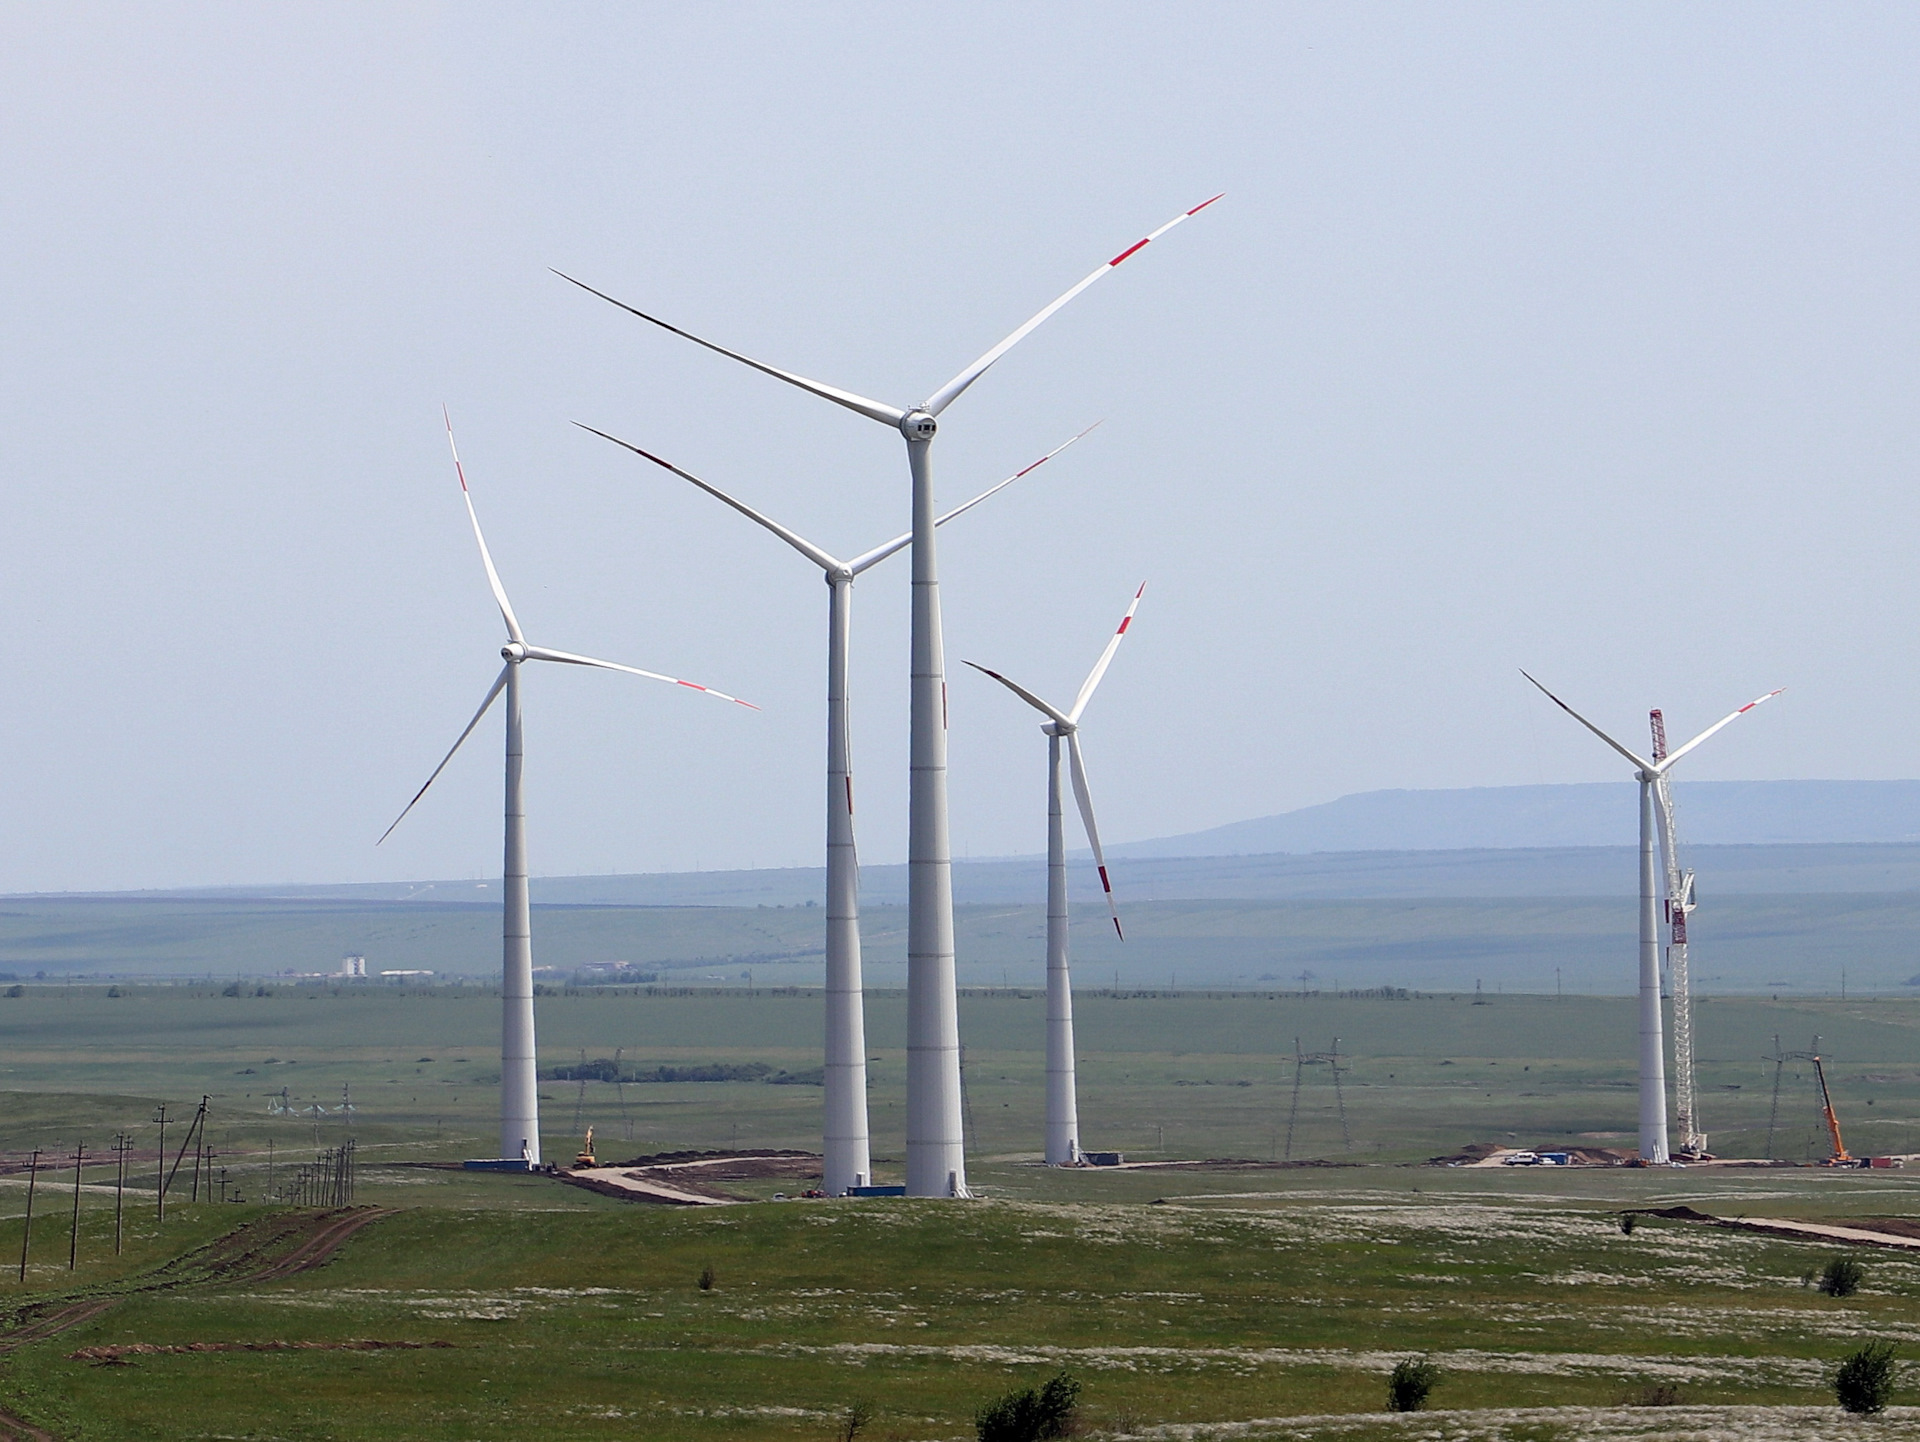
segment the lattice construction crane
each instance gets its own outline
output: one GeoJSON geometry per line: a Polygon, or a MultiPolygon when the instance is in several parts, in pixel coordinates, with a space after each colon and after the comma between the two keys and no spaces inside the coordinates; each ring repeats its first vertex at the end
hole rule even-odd
{"type": "MultiPolygon", "coordinates": [[[[1666,955],[1673,1012],[1674,1084],[1675,1116],[1680,1143],[1673,1154],[1684,1159],[1705,1157],[1707,1138],[1699,1122],[1695,1081],[1687,934],[1687,917],[1696,906],[1694,872],[1682,868],[1678,859],[1674,807],[1668,774],[1662,771],[1655,782],[1660,844],[1666,878],[1665,919],[1671,936],[1666,955]]],[[[1662,711],[1655,709],[1649,712],[1652,737],[1652,759],[1657,763],[1666,759],[1668,752],[1662,711]]]]}

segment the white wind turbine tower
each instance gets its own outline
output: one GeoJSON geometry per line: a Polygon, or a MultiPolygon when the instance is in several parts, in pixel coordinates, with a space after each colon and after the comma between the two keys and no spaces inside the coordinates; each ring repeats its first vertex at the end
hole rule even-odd
{"type": "MultiPolygon", "coordinates": [[[[911,532],[850,560],[842,560],[690,472],[615,436],[583,426],[698,487],[775,535],[822,569],[829,591],[827,703],[826,1022],[823,1112],[823,1190],[832,1197],[871,1182],[861,948],[859,931],[858,866],[854,835],[850,708],[848,676],[853,582],[859,575],[910,544],[911,532]]],[[[945,524],[1051,459],[1087,433],[1082,432],[1033,463],[935,520],[936,527],[945,524]]]]}
{"type": "Polygon", "coordinates": [[[1641,757],[1584,718],[1523,670],[1522,674],[1559,707],[1633,765],[1640,785],[1639,1066],[1639,1156],[1647,1164],[1665,1164],[1669,1159],[1658,945],[1658,906],[1655,882],[1655,790],[1681,758],[1740,716],[1781,693],[1776,689],[1735,710],[1677,749],[1654,760],[1641,757]]]}
{"type": "Polygon", "coordinates": [[[1123,936],[1098,833],[1078,735],[1080,719],[1130,625],[1144,591],[1143,583],[1069,709],[1062,711],[1001,674],[972,662],[966,663],[1003,685],[1048,718],[1041,728],[1048,739],[1047,1048],[1045,1155],[1048,1165],[1070,1165],[1080,1160],[1069,956],[1069,917],[1061,781],[1061,742],[1064,737],[1069,755],[1072,787],[1117,935],[1123,936]]]}
{"type": "Polygon", "coordinates": [[[1174,218],[1101,265],[917,405],[903,409],[779,369],[687,332],[562,274],[562,278],[656,326],[899,431],[906,441],[912,489],[912,560],[908,932],[907,1193],[914,1196],[967,1196],[954,949],[946,765],[946,689],[934,534],[935,518],[929,454],[940,414],[1002,356],[1070,300],[1165,232],[1220,199],[1216,196],[1174,218]]]}
{"type": "MultiPolygon", "coordinates": [[[[1663,772],[1655,784],[1661,854],[1666,878],[1665,910],[1670,939],[1667,952],[1669,985],[1673,1004],[1675,1117],[1680,1133],[1680,1154],[1697,1158],[1706,1154],[1707,1140],[1698,1118],[1694,1070],[1687,918],[1695,908],[1694,871],[1682,868],[1678,855],[1674,805],[1668,776],[1663,772]]],[[[1668,755],[1663,714],[1658,708],[1649,712],[1654,759],[1658,763],[1668,755]]]]}
{"type": "Polygon", "coordinates": [[[507,698],[504,795],[502,1050],[500,1158],[536,1166],[541,1162],[536,1066],[529,895],[522,777],[523,758],[520,666],[527,661],[544,661],[612,670],[685,687],[755,710],[750,703],[695,683],[612,662],[527,644],[483,536],[459,460],[449,419],[446,427],[457,475],[490,588],[504,620],[509,642],[500,650],[505,664],[476,712],[444,758],[380,839],[383,843],[435,781],[504,690],[507,698]]]}

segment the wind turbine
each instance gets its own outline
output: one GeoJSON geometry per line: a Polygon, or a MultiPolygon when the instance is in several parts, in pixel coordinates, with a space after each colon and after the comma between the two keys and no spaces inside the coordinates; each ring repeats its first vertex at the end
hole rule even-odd
{"type": "MultiPolygon", "coordinates": [[[[854,836],[850,713],[848,677],[853,581],[862,573],[906,547],[913,537],[908,532],[851,560],[841,560],[701,478],[633,444],[590,427],[581,426],[690,482],[772,533],[822,569],[829,591],[827,702],[826,1019],[824,1086],[823,1190],[832,1197],[871,1183],[857,859],[854,836]]],[[[1083,431],[1033,463],[934,521],[938,528],[1045,463],[1089,432],[1083,431]]]]}
{"type": "Polygon", "coordinates": [[[1069,955],[1069,917],[1061,781],[1061,742],[1066,740],[1073,790],[1117,935],[1124,939],[1098,834],[1078,733],[1080,719],[1130,625],[1145,589],[1143,583],[1069,709],[1063,711],[999,673],[969,661],[965,663],[1006,687],[1048,718],[1041,728],[1048,740],[1047,1054],[1045,1152],[1048,1165],[1069,1165],[1080,1161],[1069,955]]]}
{"type": "Polygon", "coordinates": [[[561,277],[651,324],[899,431],[906,441],[912,489],[912,560],[908,932],[907,1194],[915,1196],[966,1196],[966,1184],[947,796],[945,674],[934,533],[935,519],[929,454],[940,414],[1002,356],[1069,301],[1160,236],[1221,198],[1217,195],[1179,215],[1102,264],[917,405],[903,409],[779,369],[685,331],[561,273],[561,277]]]}
{"type": "MultiPolygon", "coordinates": [[[[1668,777],[1663,773],[1655,783],[1660,846],[1666,884],[1665,914],[1670,940],[1667,950],[1669,985],[1673,1003],[1675,1119],[1680,1130],[1680,1153],[1694,1157],[1706,1156],[1707,1139],[1698,1118],[1694,1068],[1687,916],[1696,908],[1694,871],[1683,868],[1678,856],[1675,810],[1668,777]]],[[[1659,762],[1668,754],[1663,715],[1658,708],[1649,712],[1654,761],[1659,762]]]]}
{"type": "Polygon", "coordinates": [[[1677,761],[1740,716],[1781,693],[1778,688],[1738,708],[1677,749],[1653,759],[1643,758],[1611,737],[1567,705],[1523,669],[1523,676],[1559,707],[1633,765],[1640,785],[1639,1066],[1639,1157],[1649,1165],[1669,1162],[1658,947],[1658,916],[1655,881],[1655,793],[1677,761]]]}
{"type": "Polygon", "coordinates": [[[541,1162],[537,1091],[529,896],[522,778],[523,760],[520,666],[531,660],[607,669],[684,687],[753,709],[752,704],[692,682],[604,660],[528,644],[486,544],[457,453],[449,418],[447,432],[456,472],[488,582],[505,624],[509,642],[500,650],[505,664],[480,706],[442,761],[376,844],[383,843],[429,789],[504,690],[506,696],[505,799],[504,818],[501,1127],[500,1159],[524,1162],[530,1170],[541,1162]]]}

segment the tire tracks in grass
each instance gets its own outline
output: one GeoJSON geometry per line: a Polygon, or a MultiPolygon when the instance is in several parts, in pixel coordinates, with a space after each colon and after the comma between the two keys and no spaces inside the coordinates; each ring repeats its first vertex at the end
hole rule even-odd
{"type": "MultiPolygon", "coordinates": [[[[393,1212],[392,1208],[354,1207],[299,1214],[283,1214],[251,1220],[218,1238],[129,1279],[83,1295],[30,1303],[13,1311],[14,1326],[0,1335],[0,1358],[29,1345],[52,1338],[104,1315],[129,1297],[191,1287],[251,1284],[284,1280],[326,1265],[353,1234],[393,1212]]],[[[59,1442],[54,1434],[0,1410],[0,1442],[59,1442]]]]}

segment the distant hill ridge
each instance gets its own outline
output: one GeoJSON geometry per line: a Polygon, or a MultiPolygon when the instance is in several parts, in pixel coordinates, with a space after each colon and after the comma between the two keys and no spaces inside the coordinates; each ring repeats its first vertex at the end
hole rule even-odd
{"type": "MultiPolygon", "coordinates": [[[[1352,794],[1327,803],[1187,834],[1111,846],[1112,855],[1158,858],[1336,852],[1590,847],[1632,843],[1637,832],[1637,787],[1629,782],[1427,790],[1382,790],[1352,794]]],[[[1920,781],[1675,781],[1674,792],[1682,842],[1705,845],[1896,843],[1920,841],[1920,781]]]]}

